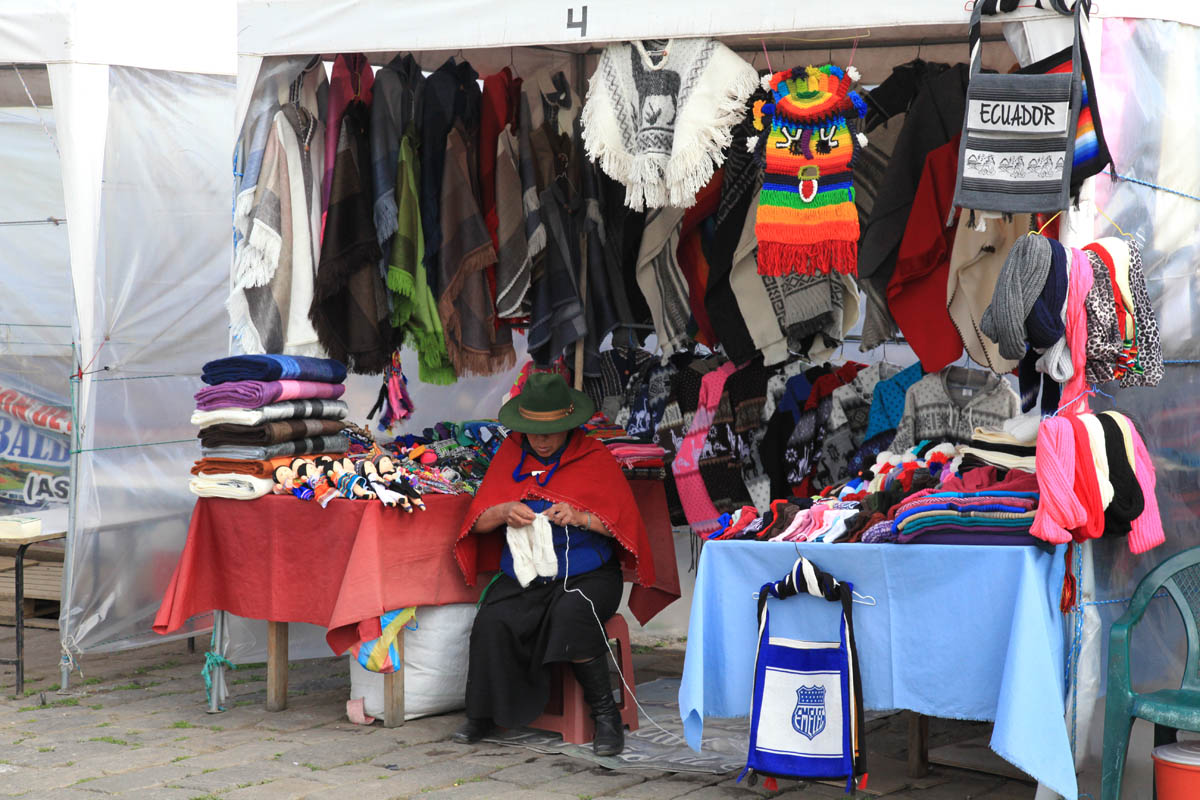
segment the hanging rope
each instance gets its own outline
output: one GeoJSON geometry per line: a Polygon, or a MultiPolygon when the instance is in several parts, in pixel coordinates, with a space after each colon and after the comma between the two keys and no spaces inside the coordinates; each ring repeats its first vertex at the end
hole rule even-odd
{"type": "MultiPolygon", "coordinates": [[[[211,704],[212,696],[212,675],[216,669],[221,668],[236,670],[238,667],[217,651],[216,630],[214,629],[210,645],[210,650],[205,653],[205,662],[201,672],[205,685],[206,703],[211,704]]],[[[220,711],[227,710],[222,706],[217,706],[220,711]]]]}

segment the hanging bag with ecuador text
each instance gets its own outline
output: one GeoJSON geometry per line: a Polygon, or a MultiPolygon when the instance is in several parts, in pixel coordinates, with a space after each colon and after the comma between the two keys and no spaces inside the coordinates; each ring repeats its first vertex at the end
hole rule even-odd
{"type": "Polygon", "coordinates": [[[866,758],[864,716],[861,683],[854,640],[852,613],[852,585],[838,581],[801,556],[783,580],[765,584],[759,592],[757,610],[759,637],[754,676],[750,739],[747,766],[741,777],[760,775],[770,778],[813,779],[846,779],[846,792],[853,792],[860,775],[864,789],[866,781],[866,758]],[[768,597],[786,599],[799,594],[841,603],[840,642],[811,642],[771,637],[769,628],[768,597]]]}
{"type": "MultiPolygon", "coordinates": [[[[1057,74],[981,74],[982,46],[980,22],[983,2],[975,2],[969,32],[971,64],[954,206],[970,209],[1011,213],[1055,212],[1067,208],[1070,202],[1071,174],[1082,93],[1081,72],[1081,15],[1088,0],[1075,3],[1071,71],[1057,74]]],[[[1063,12],[1066,6],[1055,4],[1063,12]]]]}

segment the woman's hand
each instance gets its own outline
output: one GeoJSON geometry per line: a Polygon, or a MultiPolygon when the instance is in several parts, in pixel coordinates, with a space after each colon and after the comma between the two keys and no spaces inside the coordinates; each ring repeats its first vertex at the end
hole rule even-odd
{"type": "Polygon", "coordinates": [[[575,509],[567,503],[560,502],[555,504],[544,513],[548,520],[553,523],[564,526],[583,527],[587,519],[588,515],[584,512],[579,511],[575,509]]]}
{"type": "Polygon", "coordinates": [[[503,519],[506,524],[513,527],[521,527],[529,525],[533,523],[536,515],[525,503],[518,501],[514,501],[503,504],[504,508],[503,519]]]}

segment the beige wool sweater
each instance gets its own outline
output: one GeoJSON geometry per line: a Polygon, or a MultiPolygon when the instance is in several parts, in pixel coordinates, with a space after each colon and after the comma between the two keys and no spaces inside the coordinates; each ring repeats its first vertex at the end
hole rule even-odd
{"type": "Polygon", "coordinates": [[[999,374],[1011,372],[1019,362],[1001,358],[998,345],[980,331],[980,321],[993,296],[997,281],[1009,251],[1016,239],[1029,230],[1029,214],[1015,215],[1011,220],[987,219],[985,232],[977,231],[967,223],[971,215],[963,213],[960,217],[951,255],[947,291],[947,309],[969,355],[973,360],[999,374]]]}

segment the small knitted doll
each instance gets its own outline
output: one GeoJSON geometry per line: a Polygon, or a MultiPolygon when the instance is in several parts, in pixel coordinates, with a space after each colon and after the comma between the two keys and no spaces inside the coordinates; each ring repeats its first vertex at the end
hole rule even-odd
{"type": "Polygon", "coordinates": [[[312,493],[313,497],[323,508],[327,507],[329,502],[339,495],[336,489],[325,479],[324,470],[313,461],[298,458],[293,460],[291,465],[297,481],[303,483],[312,493]]]}
{"type": "MultiPolygon", "coordinates": [[[[763,86],[774,94],[773,102],[755,101],[753,111],[755,128],[765,132],[764,174],[755,228],[759,244],[757,257],[759,274],[781,276],[794,272],[809,275],[832,271],[856,275],[859,226],[851,174],[856,148],[866,144],[866,137],[856,131],[858,119],[866,115],[866,103],[850,87],[860,76],[852,67],[845,72],[838,67],[829,65],[818,67],[796,67],[763,78],[763,86]]],[[[763,147],[762,136],[747,143],[757,150],[763,147]]]]}

